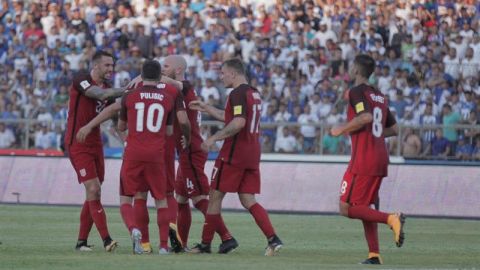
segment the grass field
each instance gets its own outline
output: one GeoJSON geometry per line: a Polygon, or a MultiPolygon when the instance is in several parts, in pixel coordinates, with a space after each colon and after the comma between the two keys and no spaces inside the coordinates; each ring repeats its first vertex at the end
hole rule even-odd
{"type": "MultiPolygon", "coordinates": [[[[118,208],[106,208],[111,233],[113,238],[119,241],[121,246],[111,255],[104,252],[96,229],[92,230],[90,241],[97,248],[91,253],[81,253],[73,251],[77,234],[79,207],[0,205],[0,269],[188,269],[275,269],[427,269],[480,269],[480,221],[408,218],[406,228],[406,241],[403,248],[396,248],[392,240],[391,231],[385,226],[380,227],[380,244],[385,265],[381,266],[363,266],[356,264],[365,258],[367,251],[361,223],[336,216],[302,215],[271,215],[272,221],[285,245],[278,257],[264,257],[263,253],[266,242],[250,215],[246,213],[224,213],[225,221],[241,245],[236,251],[227,255],[197,255],[185,254],[164,256],[154,255],[137,256],[131,255],[131,243],[120,217],[118,208]]],[[[199,213],[194,213],[190,242],[192,244],[199,239],[202,221],[199,213]]],[[[151,239],[157,241],[157,226],[151,223],[151,239]]],[[[212,246],[216,250],[219,243],[217,237],[212,246]]]]}

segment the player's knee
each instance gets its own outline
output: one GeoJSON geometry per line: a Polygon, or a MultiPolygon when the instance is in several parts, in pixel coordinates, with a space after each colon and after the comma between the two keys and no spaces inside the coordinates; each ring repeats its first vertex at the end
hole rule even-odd
{"type": "Polygon", "coordinates": [[[188,203],[188,198],[185,197],[180,195],[176,195],[176,199],[177,203],[182,204],[184,204],[188,203]]]}
{"type": "Polygon", "coordinates": [[[256,200],[254,196],[251,194],[239,194],[239,198],[241,203],[244,208],[248,210],[251,207],[255,204],[256,204],[256,200]]]}
{"type": "Polygon", "coordinates": [[[88,197],[97,199],[100,198],[101,194],[101,187],[98,185],[89,185],[86,189],[88,197]]]}

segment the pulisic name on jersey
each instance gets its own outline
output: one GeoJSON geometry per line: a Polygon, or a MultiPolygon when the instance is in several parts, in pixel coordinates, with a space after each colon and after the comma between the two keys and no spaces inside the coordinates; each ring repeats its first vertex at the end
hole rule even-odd
{"type": "Polygon", "coordinates": [[[376,102],[382,103],[383,105],[384,101],[384,97],[379,95],[371,94],[370,95],[371,99],[376,102]]]}
{"type": "Polygon", "coordinates": [[[146,92],[148,93],[140,93],[140,98],[143,99],[154,99],[162,101],[164,99],[164,95],[159,93],[150,93],[146,92]]]}

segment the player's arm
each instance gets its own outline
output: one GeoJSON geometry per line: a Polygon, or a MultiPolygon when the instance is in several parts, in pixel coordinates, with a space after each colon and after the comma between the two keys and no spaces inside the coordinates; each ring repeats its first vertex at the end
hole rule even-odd
{"type": "MultiPolygon", "coordinates": [[[[175,101],[176,115],[182,135],[182,144],[183,148],[185,148],[190,144],[191,136],[191,125],[187,115],[183,96],[182,92],[178,92],[178,93],[177,97],[175,101]]],[[[182,86],[183,88],[183,84],[182,82],[182,86]]]]}
{"type": "Polygon", "coordinates": [[[218,109],[212,106],[207,104],[204,102],[200,100],[195,100],[197,101],[193,101],[188,104],[189,108],[195,110],[207,113],[216,119],[223,122],[225,121],[225,111],[223,110],[218,109]]]}
{"type": "Polygon", "coordinates": [[[174,117],[173,117],[175,112],[174,111],[170,111],[167,117],[166,128],[166,135],[168,136],[172,136],[174,132],[173,125],[174,117]]]}
{"type": "Polygon", "coordinates": [[[125,132],[127,129],[127,125],[126,121],[119,119],[117,125],[117,129],[121,132],[125,132]]]}
{"type": "Polygon", "coordinates": [[[354,109],[356,116],[350,121],[345,124],[333,127],[331,130],[331,134],[334,136],[338,136],[356,131],[362,128],[367,124],[371,123],[373,120],[373,116],[369,107],[369,105],[362,93],[359,89],[349,91],[349,98],[350,104],[354,109]]]}
{"type": "Polygon", "coordinates": [[[79,130],[76,135],[76,137],[77,141],[83,143],[87,137],[93,129],[109,119],[117,115],[118,111],[120,111],[121,107],[121,103],[118,99],[118,101],[107,107],[103,110],[94,118],[87,124],[79,129],[79,130]]]}
{"type": "Polygon", "coordinates": [[[126,89],[124,88],[110,88],[104,89],[98,86],[93,86],[89,87],[85,92],[85,96],[95,99],[104,101],[111,98],[115,98],[119,97],[124,93],[126,89]]]}
{"type": "Polygon", "coordinates": [[[173,86],[178,90],[180,91],[183,90],[183,83],[180,81],[175,80],[169,77],[162,75],[161,78],[161,82],[167,84],[169,84],[173,86]]]}
{"type": "Polygon", "coordinates": [[[387,109],[387,113],[386,128],[384,129],[383,134],[385,138],[395,136],[399,135],[398,134],[398,126],[396,122],[396,120],[394,116],[391,112],[390,109],[387,109]]]}
{"type": "Polygon", "coordinates": [[[125,132],[127,129],[127,115],[126,100],[127,94],[125,94],[122,98],[119,103],[119,111],[120,111],[117,125],[117,129],[122,132],[125,132]]]}

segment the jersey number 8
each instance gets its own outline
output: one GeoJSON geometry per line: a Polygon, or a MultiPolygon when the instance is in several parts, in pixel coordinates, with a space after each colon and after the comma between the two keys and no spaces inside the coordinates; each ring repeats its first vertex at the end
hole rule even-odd
{"type": "MultiPolygon", "coordinates": [[[[152,103],[148,108],[147,113],[147,117],[146,122],[147,130],[151,132],[158,132],[162,126],[162,122],[164,115],[164,109],[162,105],[157,103],[152,103]],[[154,116],[158,110],[158,114],[155,123],[154,120],[154,116]]],[[[143,122],[144,122],[145,103],[141,102],[135,103],[135,108],[137,112],[136,125],[136,132],[143,132],[144,128],[143,122]]]]}
{"type": "Polygon", "coordinates": [[[373,111],[373,115],[372,132],[374,136],[378,138],[382,136],[383,131],[382,118],[383,118],[381,109],[377,107],[374,107],[373,111]]]}

